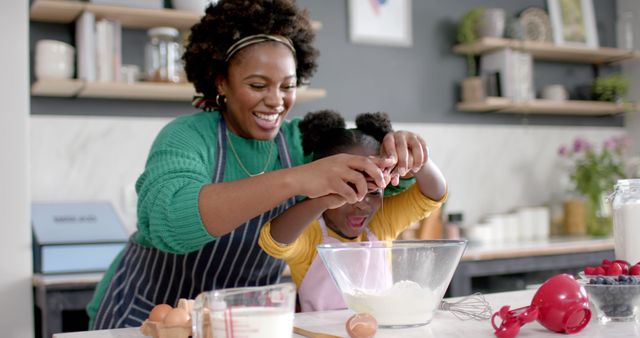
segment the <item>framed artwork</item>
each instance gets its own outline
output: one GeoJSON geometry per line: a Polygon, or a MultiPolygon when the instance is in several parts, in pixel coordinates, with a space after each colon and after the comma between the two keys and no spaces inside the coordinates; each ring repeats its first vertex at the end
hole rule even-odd
{"type": "Polygon", "coordinates": [[[349,0],[348,4],[349,18],[349,28],[350,40],[355,43],[408,47],[412,46],[412,23],[411,0],[349,0]]]}
{"type": "Polygon", "coordinates": [[[547,0],[548,8],[553,29],[554,44],[559,45],[582,47],[598,48],[599,44],[594,13],[592,0],[547,0]]]}

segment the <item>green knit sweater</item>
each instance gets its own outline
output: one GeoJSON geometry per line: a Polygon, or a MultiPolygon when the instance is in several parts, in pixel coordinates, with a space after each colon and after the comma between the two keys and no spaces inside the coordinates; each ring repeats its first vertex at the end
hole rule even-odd
{"type": "MultiPolygon", "coordinates": [[[[216,239],[206,231],[199,214],[198,197],[202,187],[212,182],[217,156],[217,131],[219,120],[219,112],[201,112],[191,115],[178,117],[163,128],[156,138],[150,150],[144,171],[136,183],[136,190],[138,194],[138,216],[137,231],[133,236],[134,241],[144,246],[154,247],[167,252],[182,254],[200,249],[203,245],[216,239]]],[[[277,146],[271,141],[262,141],[243,138],[234,134],[229,129],[229,138],[247,170],[252,173],[260,172],[265,166],[268,158],[267,172],[282,168],[277,146]],[[272,153],[269,159],[270,149],[272,153]]],[[[281,130],[287,141],[288,150],[293,166],[301,165],[311,159],[303,157],[298,119],[282,123],[281,130]]],[[[122,252],[113,262],[97,287],[93,298],[87,309],[91,322],[95,316],[111,279],[121,260],[122,252]]],[[[231,181],[246,178],[227,142],[227,151],[224,181],[231,181]]]]}

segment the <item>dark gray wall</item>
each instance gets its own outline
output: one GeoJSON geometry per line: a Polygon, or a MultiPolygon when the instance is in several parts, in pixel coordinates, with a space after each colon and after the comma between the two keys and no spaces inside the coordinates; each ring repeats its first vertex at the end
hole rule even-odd
{"type": "MultiPolygon", "coordinates": [[[[529,116],[482,113],[461,113],[453,107],[458,99],[458,83],[467,74],[465,58],[450,52],[455,40],[456,22],[467,9],[480,6],[504,8],[511,16],[530,6],[546,7],[546,0],[413,0],[413,46],[409,48],[353,44],[349,42],[347,0],[298,0],[300,6],[308,8],[313,19],[323,21],[323,27],[317,34],[317,45],[321,53],[318,72],[312,80],[312,86],[327,89],[328,98],[295,106],[292,116],[300,116],[308,111],[326,108],[336,109],[352,120],[359,111],[388,111],[394,121],[403,122],[482,124],[581,125],[622,126],[624,117],[529,116]]],[[[44,98],[35,96],[31,101],[33,114],[45,114],[151,116],[173,116],[190,112],[190,106],[186,103],[44,98]]],[[[595,69],[589,65],[535,61],[534,67],[534,82],[538,90],[546,84],[560,83],[570,88],[592,81],[595,69]]],[[[615,46],[615,2],[611,0],[593,0],[601,46],[615,46]]],[[[147,38],[144,31],[127,29],[123,35],[124,63],[142,64],[142,49],[147,38]]],[[[71,42],[73,38],[73,25],[31,23],[31,45],[41,38],[52,38],[71,42]]],[[[609,66],[598,69],[601,73],[616,71],[616,67],[609,66]]]]}

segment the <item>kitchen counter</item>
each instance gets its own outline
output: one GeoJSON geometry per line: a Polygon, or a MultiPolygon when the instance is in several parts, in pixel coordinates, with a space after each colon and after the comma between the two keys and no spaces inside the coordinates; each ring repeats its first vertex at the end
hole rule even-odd
{"type": "Polygon", "coordinates": [[[571,237],[555,237],[542,240],[528,241],[518,241],[499,243],[486,243],[482,244],[470,242],[461,260],[463,261],[486,260],[523,257],[550,255],[582,253],[587,253],[603,251],[609,251],[614,249],[614,242],[612,238],[571,237]]]}
{"type": "Polygon", "coordinates": [[[560,272],[575,274],[586,266],[599,266],[603,259],[614,259],[614,240],[609,238],[573,237],[558,237],[543,240],[502,243],[478,243],[470,242],[459,264],[451,282],[448,295],[453,297],[466,295],[476,292],[495,292],[522,289],[530,285],[535,285],[560,272]]]}
{"type": "MultiPolygon", "coordinates": [[[[493,329],[489,320],[479,321],[461,321],[448,312],[438,311],[430,324],[422,327],[409,329],[380,329],[376,335],[376,338],[393,337],[494,337],[493,329]]],[[[344,323],[352,313],[346,309],[338,311],[299,313],[295,315],[295,325],[301,328],[317,332],[332,334],[341,337],[348,337],[344,328],[344,323]]],[[[594,315],[592,320],[584,330],[571,336],[576,338],[615,337],[640,337],[640,324],[634,322],[628,323],[610,323],[604,326],[598,323],[594,315]]],[[[528,305],[533,297],[535,290],[526,290],[491,294],[484,295],[492,306],[494,311],[505,305],[510,305],[512,309],[523,306],[528,305]]],[[[56,334],[52,338],[140,338],[145,337],[139,332],[139,328],[122,329],[56,334]]],[[[535,321],[522,327],[519,337],[562,337],[546,329],[535,321]]],[[[302,337],[297,335],[293,337],[302,337]]]]}

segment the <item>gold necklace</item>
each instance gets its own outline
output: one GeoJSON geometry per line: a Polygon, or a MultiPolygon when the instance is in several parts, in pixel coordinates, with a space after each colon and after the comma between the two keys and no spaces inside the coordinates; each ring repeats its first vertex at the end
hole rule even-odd
{"type": "Polygon", "coordinates": [[[253,177],[258,176],[265,173],[266,170],[271,160],[272,153],[273,147],[274,142],[272,141],[270,145],[268,157],[265,164],[263,169],[259,173],[253,174],[250,173],[243,164],[233,145],[233,144],[229,136],[228,131],[225,132],[226,136],[231,150],[240,167],[249,177],[253,177]]]}

